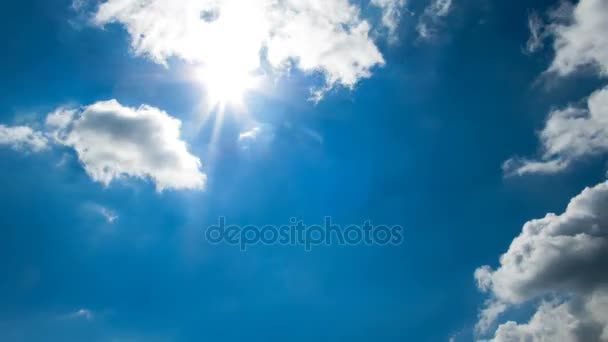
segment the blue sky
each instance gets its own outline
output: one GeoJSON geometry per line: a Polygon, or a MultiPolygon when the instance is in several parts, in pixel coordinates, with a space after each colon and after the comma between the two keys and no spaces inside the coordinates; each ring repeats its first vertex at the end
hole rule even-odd
{"type": "Polygon", "coordinates": [[[268,22],[275,37],[260,28],[257,2],[220,1],[208,8],[212,19],[188,11],[208,4],[205,0],[166,4],[153,0],[138,8],[135,1],[12,0],[3,5],[0,35],[4,45],[0,67],[0,335],[1,341],[343,341],[524,341],[606,341],[608,337],[607,289],[606,268],[608,191],[605,187],[608,126],[608,91],[602,89],[608,69],[608,42],[602,35],[608,19],[608,8],[603,0],[583,0],[569,6],[557,1],[508,2],[484,0],[286,1],[268,22]],[[208,244],[203,231],[222,215],[234,224],[281,225],[296,217],[314,225],[330,215],[340,225],[372,223],[404,226],[404,243],[397,246],[323,246],[307,252],[300,246],[255,246],[244,252],[232,246],[208,244]],[[220,43],[179,26],[188,20],[218,23],[220,43]]]}

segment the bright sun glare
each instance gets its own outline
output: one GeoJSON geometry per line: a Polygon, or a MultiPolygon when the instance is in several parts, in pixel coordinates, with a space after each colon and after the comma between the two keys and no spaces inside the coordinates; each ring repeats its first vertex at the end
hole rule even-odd
{"type": "Polygon", "coordinates": [[[260,43],[268,33],[268,22],[263,10],[253,2],[245,2],[232,0],[224,3],[221,9],[216,15],[200,24],[202,30],[206,33],[196,37],[204,41],[205,50],[200,52],[203,57],[201,66],[196,71],[196,76],[206,89],[208,105],[212,108],[221,110],[228,105],[239,107],[244,107],[244,98],[247,93],[260,87],[262,78],[259,73],[261,67],[260,62],[260,43]]]}
{"type": "Polygon", "coordinates": [[[210,107],[226,107],[227,105],[240,106],[244,106],[244,98],[248,91],[258,88],[261,82],[261,76],[257,76],[246,70],[239,70],[228,62],[226,65],[215,65],[208,67],[202,67],[197,70],[197,77],[205,86],[210,107]]]}

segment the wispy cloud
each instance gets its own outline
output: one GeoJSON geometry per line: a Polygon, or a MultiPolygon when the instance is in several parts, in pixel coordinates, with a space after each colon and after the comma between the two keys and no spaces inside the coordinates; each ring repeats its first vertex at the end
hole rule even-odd
{"type": "Polygon", "coordinates": [[[94,315],[92,311],[88,309],[82,308],[73,312],[63,315],[60,316],[60,319],[67,320],[82,320],[91,321],[94,319],[94,315]]]}
{"type": "Polygon", "coordinates": [[[528,41],[526,42],[525,53],[531,54],[536,52],[544,47],[544,41],[548,35],[545,25],[541,18],[537,12],[531,12],[528,18],[528,27],[530,34],[528,41]]]}
{"type": "Polygon", "coordinates": [[[238,143],[241,149],[246,151],[250,151],[254,149],[267,148],[270,143],[274,140],[275,134],[274,128],[268,124],[259,124],[259,123],[246,130],[240,133],[238,139],[238,143]]]}
{"type": "Polygon", "coordinates": [[[431,40],[437,37],[439,30],[443,24],[444,18],[448,16],[452,9],[452,0],[433,0],[424,10],[420,16],[416,28],[420,38],[423,40],[431,40]]]}
{"type": "Polygon", "coordinates": [[[115,212],[105,207],[101,206],[99,209],[99,213],[103,216],[108,223],[113,224],[119,217],[115,212]]]}
{"type": "Polygon", "coordinates": [[[406,0],[371,0],[371,4],[377,6],[383,10],[382,17],[382,23],[384,27],[388,30],[388,38],[389,42],[396,42],[398,39],[397,32],[401,19],[403,11],[405,10],[406,0]]]}
{"type": "Polygon", "coordinates": [[[41,132],[35,130],[27,126],[7,126],[0,124],[0,146],[6,145],[17,151],[32,152],[39,152],[48,148],[49,143],[47,137],[41,132]]]}

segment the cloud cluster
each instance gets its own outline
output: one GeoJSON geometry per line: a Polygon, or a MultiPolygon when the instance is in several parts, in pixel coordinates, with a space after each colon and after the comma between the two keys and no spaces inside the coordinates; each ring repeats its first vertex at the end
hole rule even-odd
{"type": "MultiPolygon", "coordinates": [[[[541,48],[545,39],[552,38],[555,55],[548,71],[564,77],[586,66],[593,66],[600,77],[608,75],[608,2],[601,0],[582,0],[576,5],[565,2],[556,9],[550,11],[548,17],[553,21],[545,24],[535,12],[528,18],[531,36],[527,44],[527,52],[533,52],[541,48]]],[[[535,173],[545,174],[558,172],[567,168],[575,160],[608,152],[608,87],[592,93],[587,101],[587,109],[573,105],[551,112],[540,134],[542,149],[541,156],[537,159],[515,158],[506,161],[503,167],[507,175],[519,175],[535,173]]]]}
{"type": "MultiPolygon", "coordinates": [[[[60,145],[74,149],[88,175],[95,181],[108,185],[113,181],[125,176],[153,180],[158,191],[169,189],[203,189],[207,177],[201,171],[200,159],[190,153],[186,144],[180,137],[181,122],[160,109],[145,105],[136,108],[126,107],[115,100],[101,101],[79,109],[59,108],[46,117],[46,132],[36,131],[26,126],[12,127],[0,126],[0,144],[8,144],[17,149],[39,151],[46,148],[51,144],[60,145]]],[[[117,219],[109,212],[103,215],[110,221],[117,219]]]]}
{"type": "Polygon", "coordinates": [[[549,214],[543,218],[527,222],[519,236],[513,240],[507,252],[501,256],[499,267],[494,270],[487,266],[478,268],[475,275],[479,288],[491,294],[486,310],[482,312],[478,328],[482,331],[488,328],[498,315],[510,306],[550,295],[558,295],[559,302],[542,304],[528,324],[520,325],[510,322],[501,325],[492,341],[608,341],[608,309],[604,304],[608,303],[608,210],[608,183],[603,183],[591,188],[587,188],[572,200],[562,215],[549,214]]]}
{"type": "MultiPolygon", "coordinates": [[[[111,23],[121,23],[131,36],[133,51],[138,55],[144,55],[158,63],[165,64],[169,58],[175,57],[209,70],[220,70],[224,77],[235,80],[242,79],[244,75],[260,72],[282,71],[294,67],[304,72],[320,72],[325,77],[324,91],[340,84],[351,89],[359,80],[370,76],[372,68],[384,64],[384,58],[370,36],[371,23],[362,18],[360,7],[347,0],[265,0],[253,1],[231,0],[187,0],[177,1],[155,0],[106,0],[98,9],[94,16],[94,22],[101,26],[111,23]]],[[[392,30],[396,28],[400,7],[404,0],[374,0],[373,3],[384,10],[383,23],[392,30]]]]}
{"type": "MultiPolygon", "coordinates": [[[[490,295],[480,315],[476,330],[484,334],[493,326],[499,316],[514,306],[540,301],[535,312],[527,323],[508,322],[500,324],[488,341],[495,342],[527,341],[608,342],[608,210],[608,183],[602,183],[585,190],[571,200],[565,211],[561,215],[549,214],[543,218],[529,221],[500,259],[500,263],[496,270],[487,265],[476,269],[475,276],[479,289],[490,295]]],[[[572,105],[551,112],[540,134],[542,151],[539,159],[512,158],[503,164],[505,172],[510,175],[536,173],[547,174],[563,170],[578,160],[608,152],[608,86],[589,95],[585,106],[572,105]]],[[[566,2],[547,16],[553,21],[545,25],[535,13],[528,18],[532,36],[527,45],[527,52],[534,52],[542,47],[546,38],[554,38],[555,56],[548,70],[562,77],[586,66],[593,66],[600,77],[605,76],[608,68],[608,2],[601,0],[581,0],[575,6],[566,2]]]]}

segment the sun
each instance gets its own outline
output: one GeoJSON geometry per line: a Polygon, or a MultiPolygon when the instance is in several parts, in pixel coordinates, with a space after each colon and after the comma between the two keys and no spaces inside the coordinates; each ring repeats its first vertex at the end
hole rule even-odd
{"type": "Polygon", "coordinates": [[[264,15],[252,2],[245,2],[233,0],[226,3],[214,21],[204,23],[203,26],[208,34],[200,37],[205,40],[206,49],[201,53],[200,64],[196,71],[196,76],[206,89],[208,102],[211,107],[244,106],[244,99],[248,92],[260,87],[262,76],[262,67],[260,61],[260,49],[259,42],[263,40],[268,30],[264,15]]]}
{"type": "Polygon", "coordinates": [[[206,91],[209,105],[211,107],[222,107],[231,106],[240,107],[244,106],[245,97],[249,91],[254,90],[260,86],[261,80],[261,76],[254,74],[247,70],[240,70],[227,62],[226,65],[213,65],[196,69],[196,77],[203,85],[206,91]]]}

